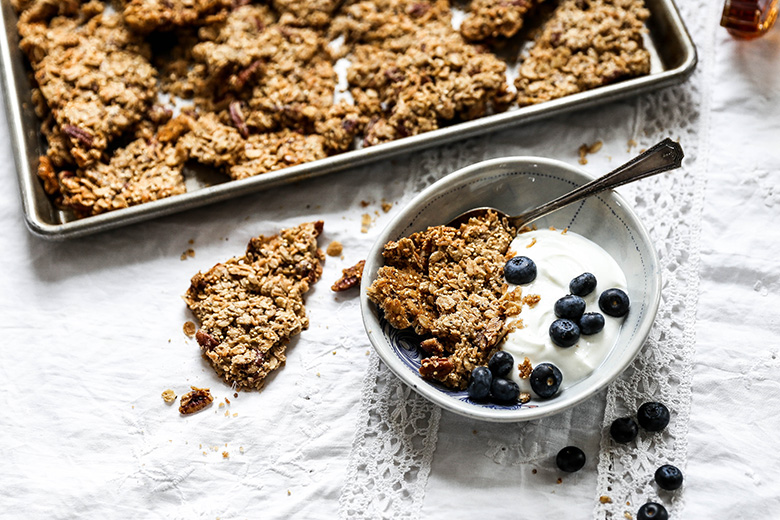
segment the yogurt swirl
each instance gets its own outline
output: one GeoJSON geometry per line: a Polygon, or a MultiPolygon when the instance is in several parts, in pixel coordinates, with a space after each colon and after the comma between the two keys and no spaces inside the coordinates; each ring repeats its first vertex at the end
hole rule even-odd
{"type": "MultiPolygon", "coordinates": [[[[520,286],[524,295],[539,295],[539,301],[533,306],[524,306],[519,316],[523,326],[508,334],[501,348],[513,355],[516,365],[521,364],[526,356],[534,367],[543,362],[552,363],[561,370],[563,377],[562,389],[586,378],[603,362],[616,341],[623,319],[604,315],[605,325],[602,331],[592,335],[582,335],[574,347],[562,348],[553,343],[549,334],[550,325],[557,319],[554,313],[554,305],[557,300],[569,293],[569,284],[572,279],[586,272],[594,274],[597,281],[596,289],[584,297],[586,304],[585,312],[601,312],[598,305],[598,297],[605,289],[614,288],[626,290],[626,277],[619,265],[606,251],[593,242],[575,233],[544,229],[521,233],[512,242],[510,248],[518,255],[530,257],[536,264],[537,274],[536,280],[520,286]]],[[[511,371],[511,377],[520,387],[522,392],[531,392],[529,380],[520,378],[517,368],[511,371]]],[[[509,284],[509,291],[518,286],[509,284]]]]}

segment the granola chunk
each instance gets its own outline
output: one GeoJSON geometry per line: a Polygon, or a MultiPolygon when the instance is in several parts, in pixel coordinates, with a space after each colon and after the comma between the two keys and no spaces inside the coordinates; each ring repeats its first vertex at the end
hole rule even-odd
{"type": "Polygon", "coordinates": [[[251,240],[244,256],[232,258],[215,266],[207,272],[195,275],[184,299],[200,322],[201,327],[195,335],[204,354],[211,362],[215,370],[225,381],[238,387],[259,389],[263,387],[269,374],[284,365],[286,347],[291,337],[306,329],[309,324],[304,305],[304,295],[321,276],[324,254],[317,246],[317,238],[322,231],[322,222],[314,222],[283,230],[277,235],[266,237],[261,235],[251,240]]]}
{"type": "Polygon", "coordinates": [[[348,74],[353,96],[363,112],[372,116],[365,133],[364,144],[371,145],[436,129],[449,121],[474,119],[488,113],[489,109],[501,109],[507,106],[512,96],[508,91],[505,78],[506,65],[496,57],[465,42],[460,35],[449,27],[442,26],[417,33],[414,42],[402,54],[373,45],[361,45],[356,48],[348,74]]]}
{"type": "Polygon", "coordinates": [[[340,0],[273,0],[273,5],[275,9],[281,13],[280,22],[283,25],[287,25],[305,27],[324,27],[330,22],[331,16],[340,3],[340,0]]]}
{"type": "Polygon", "coordinates": [[[368,297],[377,304],[390,324],[398,329],[413,328],[418,335],[436,340],[425,340],[423,350],[434,357],[425,359],[420,371],[421,375],[441,382],[449,387],[461,389],[466,387],[473,367],[486,364],[501,340],[514,327],[505,319],[511,314],[516,314],[520,291],[507,292],[507,286],[503,279],[503,267],[510,254],[509,247],[515,232],[493,212],[482,218],[474,218],[457,229],[446,226],[436,226],[385,245],[383,253],[385,264],[368,290],[368,297]]]}
{"type": "Polygon", "coordinates": [[[126,23],[135,31],[146,33],[156,30],[167,30],[194,25],[206,25],[222,19],[226,16],[226,11],[232,4],[232,0],[130,0],[125,2],[123,13],[126,23]]]}
{"type": "Polygon", "coordinates": [[[306,135],[288,130],[283,131],[252,135],[247,139],[242,160],[230,167],[229,174],[232,179],[241,179],[327,157],[324,147],[324,137],[314,134],[306,135]]]}
{"type": "Polygon", "coordinates": [[[521,64],[518,78],[514,81],[518,92],[517,100],[521,106],[547,101],[650,72],[650,56],[643,44],[642,35],[646,30],[643,23],[650,15],[642,0],[563,0],[521,64]]]}
{"type": "Polygon", "coordinates": [[[506,38],[514,36],[523,26],[524,18],[527,12],[537,3],[542,0],[473,0],[469,3],[467,15],[462,22],[460,30],[462,35],[469,41],[480,41],[492,38],[504,37],[506,38]]]}

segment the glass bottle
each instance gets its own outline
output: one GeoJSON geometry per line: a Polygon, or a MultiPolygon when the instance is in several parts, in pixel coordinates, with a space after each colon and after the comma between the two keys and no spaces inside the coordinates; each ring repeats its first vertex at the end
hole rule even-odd
{"type": "Polygon", "coordinates": [[[778,16],[778,0],[725,0],[725,3],[720,24],[727,29],[732,36],[742,39],[753,39],[761,36],[771,28],[778,16]]]}

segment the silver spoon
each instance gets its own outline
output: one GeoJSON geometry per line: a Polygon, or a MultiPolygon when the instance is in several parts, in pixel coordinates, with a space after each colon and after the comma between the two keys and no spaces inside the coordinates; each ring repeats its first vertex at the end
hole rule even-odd
{"type": "Polygon", "coordinates": [[[494,208],[486,207],[476,208],[463,213],[451,220],[448,226],[457,227],[471,218],[483,216],[488,210],[496,212],[500,218],[506,218],[510,224],[518,230],[536,220],[550,213],[595,194],[644,178],[680,167],[684,156],[681,146],[667,138],[616,169],[573,190],[543,205],[517,216],[512,217],[494,208]]]}

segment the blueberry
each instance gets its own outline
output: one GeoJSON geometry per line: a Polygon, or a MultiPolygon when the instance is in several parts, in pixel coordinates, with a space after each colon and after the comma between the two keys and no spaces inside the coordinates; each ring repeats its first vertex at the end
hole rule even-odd
{"type": "Polygon", "coordinates": [[[490,390],[491,397],[496,401],[500,403],[512,403],[517,401],[520,391],[519,386],[513,381],[507,379],[495,377],[493,380],[490,390]]]}
{"type": "Polygon", "coordinates": [[[566,348],[570,347],[577,343],[580,337],[580,330],[578,325],[572,321],[567,319],[557,319],[550,325],[549,332],[552,342],[561,347],[566,348]]]}
{"type": "Polygon", "coordinates": [[[638,424],[630,417],[623,417],[614,420],[610,427],[610,435],[617,443],[627,443],[635,439],[638,434],[638,424]]]}
{"type": "Polygon", "coordinates": [[[589,313],[584,313],[579,321],[580,332],[584,335],[592,335],[601,331],[605,324],[605,319],[600,313],[593,312],[589,313]]]}
{"type": "Polygon", "coordinates": [[[623,291],[616,288],[612,288],[604,291],[599,298],[599,308],[606,314],[613,317],[622,317],[628,313],[630,304],[628,295],[623,291]]]}
{"type": "Polygon", "coordinates": [[[505,265],[504,270],[504,275],[507,282],[518,285],[532,282],[537,277],[537,271],[536,264],[530,258],[522,256],[516,256],[508,261],[505,265]]]}
{"type": "Polygon", "coordinates": [[[668,514],[664,506],[660,504],[652,502],[648,502],[639,509],[637,516],[637,520],[668,520],[668,514]]]}
{"type": "Polygon", "coordinates": [[[555,395],[558,391],[562,382],[563,377],[559,369],[554,365],[550,363],[539,363],[533,370],[530,377],[530,383],[533,390],[540,398],[549,398],[555,395]]]}
{"type": "Polygon", "coordinates": [[[592,274],[586,272],[572,279],[569,285],[569,289],[571,294],[583,297],[591,293],[596,288],[597,282],[596,277],[592,274]]]}
{"type": "Polygon", "coordinates": [[[509,373],[514,364],[513,356],[507,352],[499,350],[493,354],[488,362],[488,367],[494,376],[503,377],[509,373]]]}
{"type": "Polygon", "coordinates": [[[637,413],[637,419],[640,426],[646,430],[654,432],[662,431],[668,425],[670,418],[670,414],[668,408],[660,402],[647,402],[640,406],[637,413]]]}
{"type": "Polygon", "coordinates": [[[556,301],[554,308],[555,315],[559,318],[563,318],[576,321],[583,315],[586,305],[585,300],[579,296],[569,294],[556,301]]]}
{"type": "Polygon", "coordinates": [[[583,451],[579,448],[575,446],[567,446],[559,451],[556,457],[556,464],[559,469],[566,472],[575,472],[581,469],[585,465],[586,457],[583,451]]]}
{"type": "Polygon", "coordinates": [[[680,488],[683,482],[683,476],[681,471],[675,466],[666,464],[659,467],[656,471],[654,477],[656,482],[660,488],[671,491],[680,488]]]}
{"type": "Polygon", "coordinates": [[[492,381],[492,374],[488,368],[484,366],[477,366],[472,372],[472,377],[467,389],[468,394],[471,399],[478,401],[487,399],[489,397],[492,381]]]}

